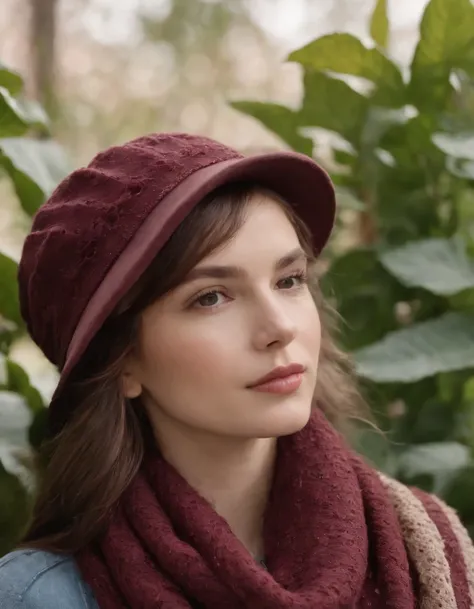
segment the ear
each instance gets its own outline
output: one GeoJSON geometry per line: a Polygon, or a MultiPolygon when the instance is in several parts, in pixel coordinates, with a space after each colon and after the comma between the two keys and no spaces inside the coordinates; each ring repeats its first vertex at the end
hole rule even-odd
{"type": "Polygon", "coordinates": [[[141,383],[138,379],[131,366],[126,366],[122,374],[121,380],[122,388],[123,393],[126,398],[132,399],[138,397],[142,392],[142,387],[141,383]]]}

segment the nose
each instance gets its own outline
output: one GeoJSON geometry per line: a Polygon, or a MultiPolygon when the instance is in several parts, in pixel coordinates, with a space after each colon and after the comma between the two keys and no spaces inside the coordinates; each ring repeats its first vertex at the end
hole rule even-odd
{"type": "Polygon", "coordinates": [[[266,350],[270,348],[278,349],[284,347],[293,341],[296,335],[297,330],[296,319],[284,304],[276,296],[270,296],[262,299],[258,306],[258,311],[253,334],[253,346],[258,350],[266,350]]]}

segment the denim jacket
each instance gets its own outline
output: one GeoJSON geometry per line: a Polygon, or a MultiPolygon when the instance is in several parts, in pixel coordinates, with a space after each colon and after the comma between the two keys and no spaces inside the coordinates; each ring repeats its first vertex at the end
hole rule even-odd
{"type": "Polygon", "coordinates": [[[37,550],[24,549],[26,550],[16,550],[0,558],[0,609],[99,609],[92,592],[88,585],[83,580],[73,557],[37,550]]]}

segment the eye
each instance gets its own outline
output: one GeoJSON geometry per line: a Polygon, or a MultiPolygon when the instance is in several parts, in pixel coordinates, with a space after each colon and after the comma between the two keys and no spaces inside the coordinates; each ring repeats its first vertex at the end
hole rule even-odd
{"type": "Polygon", "coordinates": [[[204,293],[195,298],[191,305],[192,307],[201,308],[211,308],[217,306],[223,303],[219,301],[219,296],[224,296],[223,293],[217,290],[212,290],[204,293]]]}
{"type": "Polygon", "coordinates": [[[307,282],[307,274],[303,271],[299,271],[301,272],[294,273],[282,279],[278,282],[278,286],[285,290],[299,287],[307,282]]]}
{"type": "MultiPolygon", "coordinates": [[[[206,291],[196,296],[190,304],[190,308],[205,309],[211,309],[223,305],[228,297],[220,290],[215,289],[206,291]]],[[[307,283],[307,273],[304,271],[299,271],[281,279],[277,283],[278,289],[289,290],[293,290],[298,288],[307,283]]]]}

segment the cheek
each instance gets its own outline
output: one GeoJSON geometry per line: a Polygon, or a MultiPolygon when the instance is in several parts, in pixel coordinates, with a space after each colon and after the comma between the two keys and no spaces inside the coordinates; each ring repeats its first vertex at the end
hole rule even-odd
{"type": "Polygon", "coordinates": [[[188,388],[193,387],[195,391],[202,387],[208,387],[211,379],[215,382],[220,377],[224,378],[231,365],[229,359],[233,351],[229,337],[223,337],[221,328],[212,328],[210,324],[202,327],[197,323],[191,328],[186,324],[167,324],[161,328],[155,328],[150,332],[143,344],[144,368],[146,375],[145,384],[164,387],[177,383],[183,387],[183,380],[188,388]]]}

